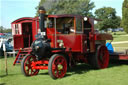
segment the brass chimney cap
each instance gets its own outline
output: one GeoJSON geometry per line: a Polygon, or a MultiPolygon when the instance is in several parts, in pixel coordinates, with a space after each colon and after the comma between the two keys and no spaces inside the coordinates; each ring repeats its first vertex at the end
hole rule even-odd
{"type": "Polygon", "coordinates": [[[47,12],[43,10],[39,10],[40,15],[41,14],[45,14],[47,12]]]}
{"type": "Polygon", "coordinates": [[[39,9],[39,13],[42,13],[40,14],[44,13],[45,15],[46,12],[44,7],[42,6],[40,6],[39,9]]]}

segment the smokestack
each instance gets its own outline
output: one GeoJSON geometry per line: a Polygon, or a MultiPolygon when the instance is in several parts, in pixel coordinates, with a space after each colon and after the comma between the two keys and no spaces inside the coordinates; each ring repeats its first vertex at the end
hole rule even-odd
{"type": "Polygon", "coordinates": [[[39,9],[39,27],[41,32],[45,32],[45,28],[44,24],[45,18],[45,14],[46,12],[44,7],[42,6],[40,6],[39,9]]]}

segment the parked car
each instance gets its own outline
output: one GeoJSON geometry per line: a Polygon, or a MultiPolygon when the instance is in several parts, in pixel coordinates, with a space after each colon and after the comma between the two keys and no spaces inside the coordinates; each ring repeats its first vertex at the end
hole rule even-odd
{"type": "Polygon", "coordinates": [[[13,47],[11,43],[11,39],[6,39],[8,40],[1,38],[0,41],[0,56],[4,56],[3,45],[4,44],[5,44],[6,50],[6,52],[12,52],[13,51],[13,47]]]}

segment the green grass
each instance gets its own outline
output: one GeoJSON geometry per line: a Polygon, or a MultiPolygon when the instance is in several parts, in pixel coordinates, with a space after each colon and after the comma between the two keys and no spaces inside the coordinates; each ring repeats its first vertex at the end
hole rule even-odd
{"type": "Polygon", "coordinates": [[[121,44],[113,44],[114,47],[128,47],[128,43],[123,43],[121,44]]]}
{"type": "Polygon", "coordinates": [[[113,42],[117,42],[124,41],[128,41],[128,36],[112,36],[114,37],[113,42]]]}
{"type": "Polygon", "coordinates": [[[128,41],[128,34],[127,34],[124,32],[114,32],[117,34],[111,33],[114,39],[113,42],[126,41],[128,41]]]}
{"type": "MultiPolygon", "coordinates": [[[[108,33],[111,33],[113,37],[113,41],[111,42],[119,42],[128,41],[128,34],[127,34],[124,32],[112,32],[114,33],[110,32],[108,33]]],[[[112,44],[112,46],[113,46],[115,51],[118,51],[125,52],[126,49],[128,49],[128,43],[122,43],[118,44],[112,44]]],[[[110,40],[107,40],[107,42],[110,42],[110,40]]]]}
{"type": "Polygon", "coordinates": [[[39,74],[36,76],[29,77],[25,77],[21,72],[21,70],[20,65],[12,66],[14,59],[15,58],[8,58],[8,74],[6,77],[5,72],[4,59],[0,59],[0,85],[127,85],[128,83],[128,79],[127,81],[128,75],[128,65],[122,64],[112,64],[108,67],[110,68],[99,70],[93,70],[89,65],[81,64],[78,65],[73,68],[69,71],[67,73],[65,77],[61,79],[54,80],[48,75],[48,71],[46,70],[41,70],[39,74]]]}
{"type": "Polygon", "coordinates": [[[128,49],[128,43],[125,43],[121,44],[113,44],[114,50],[118,52],[120,51],[121,52],[125,52],[126,49],[128,49]]]}

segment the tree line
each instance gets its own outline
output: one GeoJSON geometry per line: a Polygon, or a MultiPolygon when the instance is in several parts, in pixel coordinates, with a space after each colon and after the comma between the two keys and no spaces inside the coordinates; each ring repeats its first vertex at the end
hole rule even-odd
{"type": "MultiPolygon", "coordinates": [[[[39,6],[43,5],[45,8],[47,12],[47,14],[73,14],[92,17],[95,18],[103,20],[99,22],[96,25],[97,28],[99,28],[99,30],[107,30],[109,28],[115,29],[116,28],[123,27],[126,32],[128,33],[128,0],[124,0],[123,6],[122,9],[122,19],[121,21],[121,17],[116,15],[116,11],[115,8],[109,7],[103,7],[95,10],[94,14],[92,13],[92,9],[95,8],[95,3],[90,0],[41,0],[39,4],[36,8],[37,10],[38,11],[39,6]]],[[[37,11],[36,16],[38,15],[38,13],[37,11]]]]}
{"type": "Polygon", "coordinates": [[[0,33],[7,33],[12,32],[12,29],[10,28],[6,28],[2,26],[0,26],[0,33]]]}

